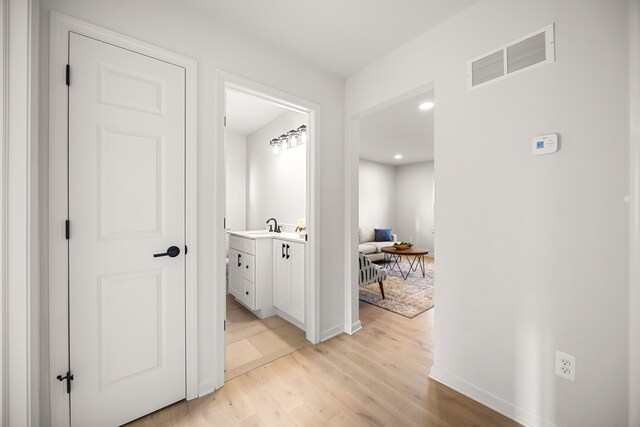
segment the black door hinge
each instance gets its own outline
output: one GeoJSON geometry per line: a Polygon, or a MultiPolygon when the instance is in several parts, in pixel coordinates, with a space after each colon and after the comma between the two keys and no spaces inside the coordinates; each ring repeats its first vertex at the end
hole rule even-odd
{"type": "Polygon", "coordinates": [[[65,237],[68,241],[70,238],[70,220],[65,220],[65,237]]]}
{"type": "Polygon", "coordinates": [[[223,321],[224,331],[226,331],[226,320],[223,321]]]}
{"type": "Polygon", "coordinates": [[[224,116],[224,127],[228,126],[227,125],[227,118],[228,117],[224,116]]]}
{"type": "Polygon", "coordinates": [[[74,378],[73,374],[72,374],[69,372],[67,372],[65,376],[59,375],[56,377],[59,381],[63,381],[66,380],[66,389],[68,394],[70,394],[71,388],[71,382],[74,378]]]}
{"type": "Polygon", "coordinates": [[[70,66],[71,65],[67,64],[65,73],[66,73],[65,77],[66,85],[69,86],[70,86],[70,66]]]}

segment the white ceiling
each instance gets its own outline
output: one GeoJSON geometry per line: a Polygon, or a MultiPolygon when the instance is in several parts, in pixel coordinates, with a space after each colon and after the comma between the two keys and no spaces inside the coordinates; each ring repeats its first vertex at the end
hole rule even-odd
{"type": "Polygon", "coordinates": [[[237,92],[226,91],[226,110],[227,124],[226,128],[228,132],[234,133],[247,136],[269,123],[289,110],[257,97],[237,92]]]}
{"type": "Polygon", "coordinates": [[[432,91],[401,102],[362,118],[360,122],[360,158],[393,165],[400,165],[434,160],[434,112],[437,106],[430,110],[423,111],[418,108],[421,103],[434,100],[434,93],[432,91]],[[403,158],[398,160],[393,157],[400,153],[403,158]]]}
{"type": "Polygon", "coordinates": [[[314,64],[341,77],[349,76],[414,38],[446,20],[478,0],[324,0],[320,1],[298,0],[181,0],[194,8],[208,14],[213,21],[252,36],[271,46],[314,64]]]}

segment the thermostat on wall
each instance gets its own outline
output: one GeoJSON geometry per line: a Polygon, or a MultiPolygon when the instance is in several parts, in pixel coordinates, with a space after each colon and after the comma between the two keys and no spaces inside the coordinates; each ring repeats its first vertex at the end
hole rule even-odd
{"type": "Polygon", "coordinates": [[[548,154],[556,152],[558,149],[558,139],[557,134],[548,134],[533,138],[532,150],[533,148],[533,154],[548,154]]]}

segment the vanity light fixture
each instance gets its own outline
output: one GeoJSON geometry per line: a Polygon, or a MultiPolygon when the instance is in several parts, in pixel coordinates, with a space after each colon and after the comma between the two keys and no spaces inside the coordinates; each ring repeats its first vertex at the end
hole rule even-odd
{"type": "Polygon", "coordinates": [[[273,138],[269,143],[271,147],[272,153],[274,155],[275,155],[279,154],[280,150],[280,146],[278,144],[278,140],[277,138],[273,138]]]}
{"type": "Polygon", "coordinates": [[[279,138],[281,149],[282,151],[286,151],[289,147],[288,142],[288,138],[286,134],[282,134],[279,138]]]}
{"type": "Polygon", "coordinates": [[[284,134],[279,137],[272,139],[269,143],[273,155],[276,155],[291,148],[307,143],[307,134],[305,125],[302,125],[297,128],[291,130],[284,134]]]}
{"type": "Polygon", "coordinates": [[[298,129],[298,130],[300,137],[300,142],[301,144],[305,144],[307,141],[308,137],[307,132],[307,128],[305,125],[301,125],[298,129]]]}
{"type": "Polygon", "coordinates": [[[290,147],[292,148],[296,146],[297,146],[298,140],[298,134],[297,130],[290,130],[287,134],[287,135],[289,142],[290,147]]]}

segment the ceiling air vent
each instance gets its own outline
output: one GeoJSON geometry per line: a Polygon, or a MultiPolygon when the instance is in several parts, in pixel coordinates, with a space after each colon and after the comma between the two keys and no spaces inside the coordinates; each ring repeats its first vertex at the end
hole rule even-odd
{"type": "Polygon", "coordinates": [[[550,63],[555,61],[554,42],[554,25],[552,24],[546,27],[525,36],[489,53],[468,61],[468,89],[471,90],[538,66],[550,63]]]}

